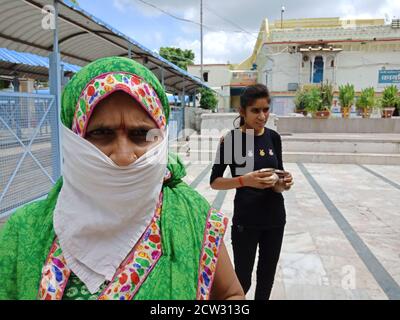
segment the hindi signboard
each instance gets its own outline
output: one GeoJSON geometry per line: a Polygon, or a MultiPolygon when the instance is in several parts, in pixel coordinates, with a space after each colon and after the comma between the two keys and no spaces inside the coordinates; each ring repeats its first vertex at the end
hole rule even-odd
{"type": "Polygon", "coordinates": [[[400,70],[379,70],[379,72],[378,83],[381,84],[385,85],[386,84],[400,84],[400,70]]]}

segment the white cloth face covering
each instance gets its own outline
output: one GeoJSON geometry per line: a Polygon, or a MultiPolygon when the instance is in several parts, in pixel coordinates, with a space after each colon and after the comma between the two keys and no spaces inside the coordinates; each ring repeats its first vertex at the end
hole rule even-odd
{"type": "Polygon", "coordinates": [[[68,266],[87,287],[92,294],[98,291],[101,285],[107,280],[111,280],[119,266],[133,248],[151,221],[158,201],[166,171],[168,156],[168,130],[164,133],[162,141],[153,147],[129,166],[120,167],[90,142],[74,133],[64,125],[62,129],[63,165],[63,185],[59,194],[53,217],[54,229],[68,266]]]}

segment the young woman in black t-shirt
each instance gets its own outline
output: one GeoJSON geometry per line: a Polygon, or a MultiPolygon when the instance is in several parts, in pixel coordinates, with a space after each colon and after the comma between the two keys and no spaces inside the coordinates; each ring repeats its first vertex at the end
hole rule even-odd
{"type": "Polygon", "coordinates": [[[273,284],[277,264],[280,254],[286,220],[286,216],[282,191],[289,190],[293,183],[293,179],[290,173],[284,171],[282,160],[282,150],[280,134],[265,127],[269,114],[270,97],[267,87],[261,84],[257,84],[246,88],[241,97],[240,120],[240,127],[229,132],[221,141],[211,175],[210,182],[212,188],[218,190],[237,189],[234,201],[234,213],[232,221],[232,242],[234,257],[235,270],[245,293],[249,290],[257,246],[259,246],[259,254],[257,270],[257,284],[255,292],[255,300],[262,300],[269,299],[273,284]],[[227,166],[230,167],[232,178],[223,178],[224,172],[227,166]]]}

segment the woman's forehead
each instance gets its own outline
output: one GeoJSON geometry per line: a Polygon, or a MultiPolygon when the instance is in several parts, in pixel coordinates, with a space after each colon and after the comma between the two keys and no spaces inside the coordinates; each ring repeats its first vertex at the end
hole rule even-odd
{"type": "Polygon", "coordinates": [[[147,124],[156,127],[156,124],[152,118],[133,97],[122,91],[116,91],[100,102],[96,107],[91,117],[90,117],[88,125],[94,124],[95,123],[109,126],[116,125],[122,122],[127,126],[141,124],[147,124]]]}
{"type": "Polygon", "coordinates": [[[269,107],[269,103],[267,98],[259,98],[255,100],[250,106],[252,108],[262,109],[263,108],[269,107]]]}

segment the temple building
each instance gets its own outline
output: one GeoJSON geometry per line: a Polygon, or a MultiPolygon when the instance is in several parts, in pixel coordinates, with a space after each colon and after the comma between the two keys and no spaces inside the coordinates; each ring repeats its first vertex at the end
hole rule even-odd
{"type": "Polygon", "coordinates": [[[312,19],[284,20],[282,25],[280,21],[270,24],[266,18],[263,22],[252,55],[235,68],[243,70],[257,71],[257,82],[267,84],[273,96],[273,107],[278,114],[284,114],[293,111],[293,97],[298,87],[307,84],[317,84],[323,82],[330,82],[336,91],[341,84],[353,83],[357,92],[367,87],[374,87],[377,92],[381,92],[385,86],[394,84],[400,87],[400,20],[394,20],[387,25],[383,19],[344,20],[337,18],[319,18],[312,19]]]}

